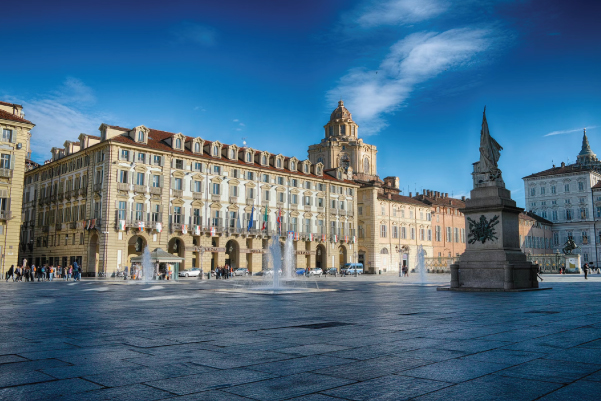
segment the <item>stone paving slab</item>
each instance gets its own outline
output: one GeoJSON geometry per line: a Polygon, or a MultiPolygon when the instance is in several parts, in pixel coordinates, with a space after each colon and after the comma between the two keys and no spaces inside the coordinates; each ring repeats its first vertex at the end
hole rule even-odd
{"type": "Polygon", "coordinates": [[[12,314],[0,324],[0,336],[8,340],[0,343],[0,400],[275,400],[294,399],[306,401],[415,399],[514,400],[594,399],[601,391],[601,306],[589,302],[601,291],[601,277],[585,282],[576,277],[544,277],[553,283],[553,291],[521,293],[463,293],[437,292],[434,287],[421,287],[390,276],[305,281],[336,291],[274,296],[212,291],[237,286],[242,280],[185,281],[177,285],[107,285],[100,280],[77,283],[0,283],[0,308],[12,314]],[[572,306],[587,304],[585,311],[572,306]],[[65,303],[78,308],[61,308],[65,303]]]}

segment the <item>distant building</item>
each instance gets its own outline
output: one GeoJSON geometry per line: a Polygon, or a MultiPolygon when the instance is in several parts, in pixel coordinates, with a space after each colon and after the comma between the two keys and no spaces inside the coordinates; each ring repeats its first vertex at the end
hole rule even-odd
{"type": "Polygon", "coordinates": [[[1,264],[0,269],[3,273],[12,265],[18,265],[19,236],[22,214],[23,187],[26,164],[26,159],[30,159],[30,141],[31,135],[30,130],[34,127],[33,123],[25,119],[22,106],[10,103],[0,102],[0,221],[0,246],[1,264]]]}
{"type": "Polygon", "coordinates": [[[553,223],[531,212],[525,212],[519,214],[519,225],[520,245],[521,251],[528,255],[542,255],[554,253],[553,242],[553,223]]]}
{"type": "Polygon", "coordinates": [[[601,233],[597,231],[596,220],[601,218],[601,192],[597,197],[595,188],[601,180],[601,163],[591,149],[585,131],[583,137],[581,150],[577,157],[576,163],[568,165],[562,162],[560,166],[554,166],[550,169],[532,174],[523,178],[525,190],[526,210],[552,223],[552,238],[551,247],[556,251],[562,248],[570,235],[579,247],[576,252],[582,254],[581,263],[601,261],[601,255],[598,250],[601,233]]]}

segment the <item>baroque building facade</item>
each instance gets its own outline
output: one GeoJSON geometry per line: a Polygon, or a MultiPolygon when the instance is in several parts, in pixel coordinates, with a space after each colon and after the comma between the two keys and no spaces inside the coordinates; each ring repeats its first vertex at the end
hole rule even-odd
{"type": "Polygon", "coordinates": [[[30,146],[31,130],[35,125],[24,118],[23,108],[21,105],[4,102],[0,102],[0,230],[0,248],[1,264],[0,269],[3,274],[13,265],[18,266],[19,242],[19,235],[21,223],[23,196],[23,187],[26,164],[30,154],[30,146]]]}
{"type": "Polygon", "coordinates": [[[111,273],[131,264],[131,258],[140,255],[146,246],[150,249],[161,248],[184,259],[175,270],[196,267],[207,269],[228,264],[234,268],[245,267],[255,273],[267,267],[267,246],[271,237],[283,241],[290,235],[293,239],[297,267],[337,267],[350,261],[356,250],[357,202],[358,186],[344,167],[325,169],[323,164],[244,147],[139,126],[127,128],[101,124],[99,136],[81,134],[77,141],[66,141],[61,148],[53,148],[51,160],[26,172],[24,212],[28,222],[22,228],[23,248],[20,255],[38,264],[49,263],[65,265],[77,261],[87,276],[111,273]]]}
{"type": "Polygon", "coordinates": [[[601,194],[597,195],[595,189],[601,181],[601,163],[591,149],[585,131],[583,135],[582,148],[575,163],[567,165],[563,162],[558,166],[524,177],[526,210],[552,223],[552,236],[551,247],[557,253],[571,236],[580,248],[575,251],[581,255],[581,263],[594,262],[596,266],[601,259],[599,248],[601,240],[601,231],[598,231],[596,221],[601,218],[601,194]]]}

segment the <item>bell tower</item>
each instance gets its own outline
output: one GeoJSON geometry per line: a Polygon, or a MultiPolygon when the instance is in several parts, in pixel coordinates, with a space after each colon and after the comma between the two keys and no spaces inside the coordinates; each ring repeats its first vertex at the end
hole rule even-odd
{"type": "Polygon", "coordinates": [[[324,137],[319,144],[311,145],[308,150],[309,160],[314,164],[319,162],[323,163],[325,170],[340,167],[351,167],[355,178],[363,180],[371,180],[377,177],[376,159],[377,151],[375,146],[366,144],[358,136],[358,130],[359,126],[353,120],[350,111],[344,106],[344,102],[340,100],[336,109],[331,113],[330,120],[324,127],[324,137]]]}

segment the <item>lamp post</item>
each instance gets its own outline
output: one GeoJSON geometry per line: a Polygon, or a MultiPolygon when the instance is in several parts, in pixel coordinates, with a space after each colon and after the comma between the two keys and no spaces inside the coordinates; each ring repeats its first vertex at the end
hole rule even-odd
{"type": "Polygon", "coordinates": [[[354,269],[355,271],[355,277],[359,276],[358,275],[357,270],[357,252],[354,252],[353,257],[354,255],[355,265],[354,269]]]}
{"type": "Polygon", "coordinates": [[[203,256],[205,251],[204,247],[202,247],[200,248],[201,258],[201,269],[200,274],[199,276],[202,281],[203,277],[203,256]]]}
{"type": "Polygon", "coordinates": [[[555,253],[556,264],[555,264],[559,271],[561,272],[561,270],[559,264],[560,252],[558,248],[555,253]]]}

